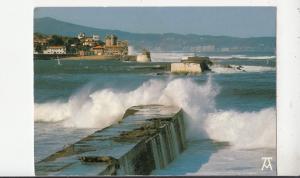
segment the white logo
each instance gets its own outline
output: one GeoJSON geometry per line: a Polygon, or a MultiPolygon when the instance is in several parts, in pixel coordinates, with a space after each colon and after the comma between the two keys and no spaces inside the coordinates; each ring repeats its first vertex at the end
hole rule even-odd
{"type": "Polygon", "coordinates": [[[263,163],[261,170],[264,171],[266,169],[272,170],[272,164],[271,163],[272,157],[262,157],[263,163]]]}

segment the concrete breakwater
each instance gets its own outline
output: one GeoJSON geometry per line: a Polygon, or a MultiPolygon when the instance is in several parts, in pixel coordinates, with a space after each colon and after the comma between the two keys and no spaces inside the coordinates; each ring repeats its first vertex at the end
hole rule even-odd
{"type": "Polygon", "coordinates": [[[171,66],[171,72],[174,73],[200,73],[202,72],[201,65],[196,63],[172,63],[171,66]]]}
{"type": "Polygon", "coordinates": [[[209,66],[210,66],[213,64],[209,59],[208,57],[199,57],[195,56],[197,57],[188,57],[187,59],[183,60],[182,59],[180,63],[172,63],[171,66],[171,72],[174,73],[201,73],[205,71],[209,71],[210,70],[209,66]]]}
{"type": "Polygon", "coordinates": [[[101,175],[149,175],[155,169],[160,169],[165,167],[171,162],[186,148],[185,125],[183,115],[183,111],[179,108],[174,106],[152,105],[146,105],[142,106],[135,106],[128,109],[125,113],[122,120],[118,123],[104,129],[96,132],[65,148],[53,154],[36,164],[36,175],[80,175],[84,176],[101,175]]]}

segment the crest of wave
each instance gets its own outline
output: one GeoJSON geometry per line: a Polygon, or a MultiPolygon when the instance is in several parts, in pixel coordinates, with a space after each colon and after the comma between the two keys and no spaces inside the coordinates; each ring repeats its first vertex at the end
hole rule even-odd
{"type": "Polygon", "coordinates": [[[131,106],[153,104],[174,105],[183,109],[187,121],[187,134],[190,139],[204,138],[209,138],[220,141],[228,141],[233,147],[238,148],[274,147],[276,140],[276,130],[275,123],[276,113],[274,108],[265,109],[259,112],[218,111],[215,109],[215,98],[219,91],[219,87],[213,82],[211,76],[205,83],[199,84],[188,78],[182,79],[160,80],[153,79],[145,82],[137,88],[131,91],[123,92],[113,89],[104,89],[92,92],[87,89],[83,89],[79,92],[75,94],[66,102],[62,102],[58,101],[49,103],[35,104],[35,121],[50,122],[62,121],[65,127],[94,128],[102,129],[120,121],[125,111],[131,106]]]}
{"type": "Polygon", "coordinates": [[[65,126],[70,127],[74,127],[87,128],[91,127],[100,129],[108,126],[120,120],[124,113],[129,107],[137,105],[155,104],[174,105],[182,108],[191,120],[197,122],[201,122],[201,118],[205,118],[209,112],[214,111],[214,98],[217,94],[217,90],[210,78],[208,80],[205,84],[200,85],[189,79],[157,80],[153,79],[145,82],[139,87],[132,91],[126,92],[120,92],[114,89],[103,89],[90,93],[86,88],[73,95],[67,102],[56,101],[47,103],[35,104],[35,121],[52,122],[63,121],[65,126]]]}

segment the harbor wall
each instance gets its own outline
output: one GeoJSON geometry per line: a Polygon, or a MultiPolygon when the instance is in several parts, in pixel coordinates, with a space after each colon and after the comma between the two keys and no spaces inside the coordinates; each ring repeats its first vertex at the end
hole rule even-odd
{"type": "Polygon", "coordinates": [[[202,72],[201,65],[202,64],[194,63],[172,63],[171,66],[171,72],[174,73],[200,73],[202,72]]]}
{"type": "Polygon", "coordinates": [[[165,167],[174,160],[176,159],[179,154],[185,150],[186,146],[185,126],[183,112],[180,108],[173,106],[151,105],[135,106],[128,109],[125,113],[122,120],[118,123],[104,129],[96,132],[60,151],[49,156],[36,164],[36,175],[80,175],[84,176],[95,175],[149,175],[155,169],[161,169],[165,167]]]}

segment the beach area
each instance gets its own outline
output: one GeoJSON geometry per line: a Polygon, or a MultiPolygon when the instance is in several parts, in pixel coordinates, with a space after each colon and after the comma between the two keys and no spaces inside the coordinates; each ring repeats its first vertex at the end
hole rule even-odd
{"type": "Polygon", "coordinates": [[[109,56],[97,55],[94,55],[90,56],[78,56],[70,57],[62,58],[62,60],[119,60],[123,57],[119,56],[121,57],[115,56],[109,56]]]}

